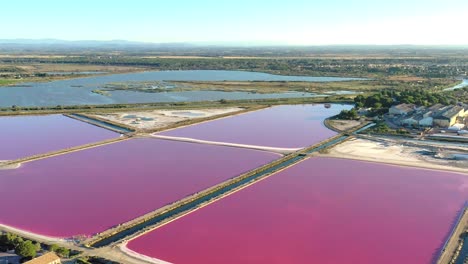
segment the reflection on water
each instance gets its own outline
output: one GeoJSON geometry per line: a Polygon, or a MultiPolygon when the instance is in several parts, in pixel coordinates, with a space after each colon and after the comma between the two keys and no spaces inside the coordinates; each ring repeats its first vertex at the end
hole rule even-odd
{"type": "Polygon", "coordinates": [[[104,75],[41,83],[25,83],[12,87],[0,87],[0,107],[23,106],[42,106],[100,104],[131,103],[160,102],[193,101],[215,100],[226,99],[230,100],[243,99],[293,98],[298,97],[307,97],[324,96],[311,93],[293,92],[286,93],[268,94],[241,92],[203,91],[173,92],[148,93],[129,91],[110,91],[108,96],[92,92],[93,90],[100,89],[107,84],[132,81],[132,82],[153,81],[242,81],[296,81],[319,82],[342,81],[353,80],[353,78],[323,77],[289,76],[283,76],[254,72],[232,71],[155,71],[135,73],[104,75]]]}

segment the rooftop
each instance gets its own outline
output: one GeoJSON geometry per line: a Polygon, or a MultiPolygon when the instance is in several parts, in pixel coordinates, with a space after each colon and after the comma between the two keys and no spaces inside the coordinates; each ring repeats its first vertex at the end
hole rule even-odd
{"type": "Polygon", "coordinates": [[[54,253],[52,251],[41,256],[26,262],[23,264],[46,264],[55,263],[58,259],[60,262],[60,258],[54,253]]]}
{"type": "Polygon", "coordinates": [[[402,104],[401,104],[393,106],[391,107],[399,110],[400,110],[409,112],[414,110],[415,105],[413,104],[408,104],[404,103],[402,104]]]}
{"type": "Polygon", "coordinates": [[[457,115],[460,111],[464,110],[464,108],[460,106],[452,106],[454,107],[449,107],[440,112],[436,115],[436,118],[442,118],[440,117],[447,118],[452,118],[457,115]]]}
{"type": "Polygon", "coordinates": [[[434,112],[439,110],[444,107],[442,104],[438,103],[439,104],[436,104],[432,106],[427,108],[427,110],[434,112]]]}

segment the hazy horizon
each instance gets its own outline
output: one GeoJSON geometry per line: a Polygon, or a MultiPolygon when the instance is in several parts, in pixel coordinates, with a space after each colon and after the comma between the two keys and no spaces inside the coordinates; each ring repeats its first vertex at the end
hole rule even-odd
{"type": "Polygon", "coordinates": [[[98,40],[94,39],[84,39],[70,40],[50,38],[39,38],[37,39],[23,38],[1,39],[0,37],[0,45],[5,44],[13,44],[36,45],[46,44],[67,45],[73,45],[80,46],[80,44],[109,44],[126,45],[124,44],[140,46],[141,45],[158,45],[163,46],[167,45],[195,47],[208,47],[212,46],[217,47],[239,47],[244,48],[269,47],[288,48],[286,47],[297,48],[332,47],[338,48],[343,47],[374,47],[378,48],[395,47],[409,48],[413,47],[432,48],[468,48],[468,44],[410,44],[406,43],[388,44],[349,44],[345,43],[341,44],[292,44],[268,42],[237,41],[237,42],[222,41],[202,42],[204,41],[194,42],[185,41],[177,42],[152,42],[138,41],[123,39],[98,40]]]}
{"type": "Polygon", "coordinates": [[[0,23],[8,26],[1,29],[2,39],[57,39],[70,41],[89,40],[105,41],[120,40],[153,43],[230,44],[278,46],[376,45],[448,45],[463,46],[468,45],[468,34],[464,34],[466,22],[460,12],[468,9],[468,0],[449,0],[444,2],[437,0],[415,0],[410,2],[401,0],[385,1],[358,0],[351,2],[343,0],[318,1],[292,0],[287,2],[274,0],[249,1],[245,0],[229,1],[200,0],[195,2],[186,0],[164,1],[135,0],[131,2],[99,1],[86,0],[75,2],[52,0],[41,1],[24,0],[4,2],[2,7],[4,11],[0,19],[0,23]]]}

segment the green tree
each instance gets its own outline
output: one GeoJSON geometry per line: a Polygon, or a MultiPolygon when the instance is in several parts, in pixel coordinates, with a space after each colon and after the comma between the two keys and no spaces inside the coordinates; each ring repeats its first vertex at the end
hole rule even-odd
{"type": "Polygon", "coordinates": [[[57,244],[53,244],[49,246],[49,251],[56,252],[59,247],[57,244]]]}
{"type": "Polygon", "coordinates": [[[41,244],[38,242],[37,242],[34,244],[36,248],[36,251],[40,251],[42,248],[41,244]]]}
{"type": "Polygon", "coordinates": [[[338,119],[353,120],[358,119],[359,116],[356,110],[356,109],[352,108],[354,109],[348,110],[342,110],[337,116],[338,119]]]}
{"type": "Polygon", "coordinates": [[[36,246],[31,242],[33,241],[26,240],[18,245],[15,249],[15,253],[20,256],[24,258],[31,258],[35,257],[37,253],[36,248],[36,246]]]}
{"type": "Polygon", "coordinates": [[[66,248],[62,247],[59,247],[55,252],[61,257],[68,258],[70,254],[70,250],[66,248]]]}
{"type": "Polygon", "coordinates": [[[14,247],[18,247],[20,244],[24,242],[23,238],[19,237],[19,236],[12,234],[11,234],[10,238],[11,242],[14,247]]]}

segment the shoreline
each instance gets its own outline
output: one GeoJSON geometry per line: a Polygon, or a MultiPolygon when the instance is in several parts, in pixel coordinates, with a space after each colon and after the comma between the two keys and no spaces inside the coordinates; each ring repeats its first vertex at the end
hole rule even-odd
{"type": "Polygon", "coordinates": [[[214,108],[206,108],[177,110],[165,109],[143,110],[119,112],[87,114],[81,114],[95,119],[134,130],[137,132],[146,133],[150,133],[156,130],[163,130],[168,127],[174,126],[181,122],[187,122],[207,119],[214,120],[218,116],[227,116],[244,112],[248,110],[247,108],[235,107],[229,107],[225,108],[219,107],[214,108]],[[183,112],[185,111],[195,113],[201,113],[203,116],[195,116],[171,114],[173,112],[183,112]],[[146,120],[138,121],[137,118],[150,118],[153,120],[146,120]],[[126,118],[127,115],[132,115],[136,117],[126,118]],[[135,121],[141,122],[137,124],[134,124],[135,121]]]}
{"type": "Polygon", "coordinates": [[[33,241],[52,243],[58,243],[62,244],[66,243],[68,247],[69,245],[69,241],[65,238],[55,237],[44,235],[38,234],[33,232],[3,224],[0,223],[0,231],[2,231],[16,234],[20,236],[25,238],[35,240],[33,241]]]}
{"type": "MultiPolygon", "coordinates": [[[[217,117],[218,116],[213,116],[213,119],[206,120],[189,124],[171,128],[165,129],[163,127],[163,130],[151,133],[150,134],[151,136],[160,135],[160,133],[168,132],[174,130],[188,127],[205,123],[213,121],[220,120],[246,114],[255,112],[268,109],[269,108],[276,107],[274,106],[260,106],[262,107],[251,109],[247,108],[234,112],[226,113],[229,115],[225,116],[221,116],[217,117]]],[[[238,107],[241,108],[243,107],[238,107]]]]}
{"type": "Polygon", "coordinates": [[[430,170],[450,172],[466,175],[468,176],[468,169],[457,168],[451,167],[446,167],[442,168],[438,165],[429,165],[431,164],[424,165],[420,164],[416,164],[409,162],[396,161],[388,159],[384,160],[380,160],[376,158],[375,159],[363,157],[350,157],[345,155],[333,154],[318,154],[317,157],[344,159],[377,163],[395,166],[410,168],[430,170]]]}
{"type": "Polygon", "coordinates": [[[118,246],[118,248],[121,252],[125,254],[129,257],[135,258],[139,260],[144,261],[151,263],[158,264],[174,264],[160,259],[150,257],[140,253],[138,253],[132,250],[127,247],[128,242],[125,242],[118,246]]]}
{"type": "Polygon", "coordinates": [[[405,167],[432,170],[452,172],[468,175],[468,168],[452,166],[445,159],[446,164],[433,162],[424,159],[422,155],[418,154],[406,153],[420,149],[421,151],[425,147],[415,147],[405,146],[404,144],[393,142],[386,145],[371,140],[363,139],[354,139],[338,145],[328,150],[328,153],[320,153],[313,156],[336,158],[355,160],[405,167]]]}
{"type": "Polygon", "coordinates": [[[21,167],[22,163],[11,164],[9,165],[4,165],[4,163],[7,163],[11,161],[12,160],[0,160],[0,171],[3,170],[10,170],[17,169],[21,167]]]}
{"type": "MultiPolygon", "coordinates": [[[[111,75],[116,74],[127,74],[145,72],[149,70],[142,68],[135,68],[135,70],[127,70],[119,72],[118,71],[112,72],[105,72],[94,74],[81,74],[87,71],[77,71],[76,74],[60,75],[49,75],[49,77],[44,77],[50,79],[36,79],[28,80],[20,79],[22,80],[8,85],[0,86],[2,88],[7,88],[14,87],[18,85],[23,85],[41,83],[45,83],[59,81],[64,81],[77,79],[98,77],[111,75]]],[[[109,67],[120,67],[118,66],[112,66],[109,67]]],[[[78,65],[76,64],[69,64],[72,65],[78,65]]],[[[91,70],[87,72],[92,72],[91,70]]],[[[127,66],[122,66],[125,67],[127,66]]]]}

